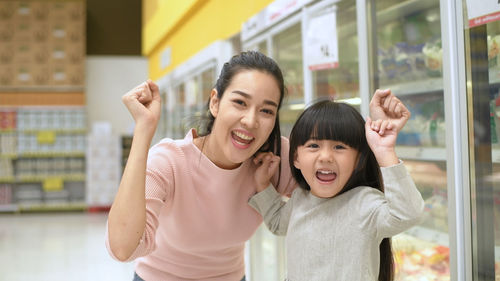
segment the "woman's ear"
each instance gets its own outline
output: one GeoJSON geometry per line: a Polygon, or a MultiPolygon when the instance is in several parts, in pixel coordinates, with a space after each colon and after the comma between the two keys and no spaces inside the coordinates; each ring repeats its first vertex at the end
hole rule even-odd
{"type": "Polygon", "coordinates": [[[217,94],[217,90],[215,88],[211,90],[210,98],[209,109],[213,117],[216,118],[217,116],[219,105],[219,99],[217,94]]]}

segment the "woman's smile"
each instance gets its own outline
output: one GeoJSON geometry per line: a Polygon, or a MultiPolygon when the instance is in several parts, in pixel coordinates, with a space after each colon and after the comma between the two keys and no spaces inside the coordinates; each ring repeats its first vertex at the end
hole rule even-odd
{"type": "Polygon", "coordinates": [[[234,145],[238,148],[240,148],[245,149],[249,147],[255,138],[249,133],[245,131],[241,130],[233,130],[231,133],[232,140],[234,145]]]}

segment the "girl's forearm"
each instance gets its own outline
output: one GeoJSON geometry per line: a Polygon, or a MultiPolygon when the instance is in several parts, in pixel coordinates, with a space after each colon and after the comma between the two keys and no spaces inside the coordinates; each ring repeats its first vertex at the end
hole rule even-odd
{"type": "Polygon", "coordinates": [[[136,126],[130,152],[116,196],[109,213],[108,222],[108,227],[109,243],[112,253],[120,260],[127,260],[137,247],[145,229],[146,221],[145,189],[146,167],[148,152],[152,138],[140,128],[136,126]]]}
{"type": "Polygon", "coordinates": [[[399,159],[394,149],[390,149],[390,150],[377,151],[373,151],[377,161],[380,167],[387,167],[395,165],[399,163],[399,159]]]}

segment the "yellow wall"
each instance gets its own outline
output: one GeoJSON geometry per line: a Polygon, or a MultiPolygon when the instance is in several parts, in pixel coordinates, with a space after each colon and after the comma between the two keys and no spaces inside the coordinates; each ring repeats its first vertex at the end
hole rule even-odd
{"type": "Polygon", "coordinates": [[[146,11],[152,11],[151,7],[155,5],[157,10],[146,22],[143,28],[143,54],[149,58],[149,76],[154,80],[160,78],[172,70],[177,66],[215,41],[226,39],[241,31],[242,24],[252,16],[264,9],[273,0],[173,0],[169,1],[153,0],[145,0],[144,6],[146,11]],[[171,63],[166,69],[160,69],[160,58],[162,53],[167,47],[171,47],[171,63]]]}

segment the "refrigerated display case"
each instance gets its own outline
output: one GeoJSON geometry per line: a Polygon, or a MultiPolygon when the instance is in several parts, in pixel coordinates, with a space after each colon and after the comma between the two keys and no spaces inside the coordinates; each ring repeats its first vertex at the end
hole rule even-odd
{"type": "Polygon", "coordinates": [[[162,98],[162,114],[158,128],[154,140],[158,141],[166,137],[174,139],[184,138],[187,132],[191,128],[198,128],[200,118],[206,105],[212,89],[214,88],[218,74],[222,68],[223,64],[230,59],[233,54],[233,47],[231,42],[223,41],[217,41],[195,55],[158,81],[162,98]]]}
{"type": "Polygon", "coordinates": [[[466,41],[468,99],[469,105],[468,116],[470,120],[469,130],[471,146],[470,151],[471,156],[470,165],[472,171],[471,176],[471,183],[472,241],[472,275],[475,280],[500,280],[500,152],[499,134],[500,100],[500,59],[499,55],[500,45],[500,22],[497,21],[465,29],[466,41]]]}
{"type": "Polygon", "coordinates": [[[424,216],[420,224],[393,238],[393,248],[396,264],[396,280],[450,280],[448,214],[445,112],[442,69],[442,45],[439,0],[407,1],[380,0],[369,2],[371,17],[368,22],[369,29],[376,35],[368,39],[372,67],[369,71],[373,86],[371,93],[375,88],[390,89],[408,108],[413,115],[398,136],[397,153],[404,163],[415,182],[425,201],[424,216]]]}
{"type": "MultiPolygon", "coordinates": [[[[378,88],[390,88],[410,109],[412,116],[398,138],[397,153],[404,162],[425,200],[425,213],[422,222],[417,226],[393,238],[393,245],[396,263],[396,280],[451,280],[454,267],[450,266],[450,253],[455,250],[455,239],[450,243],[449,226],[448,163],[447,140],[443,70],[443,47],[440,0],[372,0],[360,1],[308,1],[280,21],[258,26],[255,21],[269,22],[264,11],[250,19],[243,27],[242,35],[243,49],[254,49],[266,52],[277,61],[283,70],[290,94],[283,106],[280,118],[283,134],[287,135],[299,113],[311,102],[318,98],[327,97],[353,104],[366,116],[371,95],[378,88]],[[329,11],[334,11],[336,18],[336,30],[338,53],[338,65],[328,69],[313,70],[308,67],[309,54],[305,52],[308,25],[315,17],[329,11]],[[244,30],[251,26],[252,30],[244,30]]],[[[273,238],[267,231],[263,230],[258,232],[251,242],[251,249],[257,248],[254,255],[273,256],[279,260],[284,257],[275,250],[283,248],[282,240],[273,238]],[[267,253],[256,242],[268,245],[267,253]]],[[[260,263],[258,257],[253,257],[252,262],[260,263]]],[[[285,7],[284,1],[279,1],[285,7]]]]}

